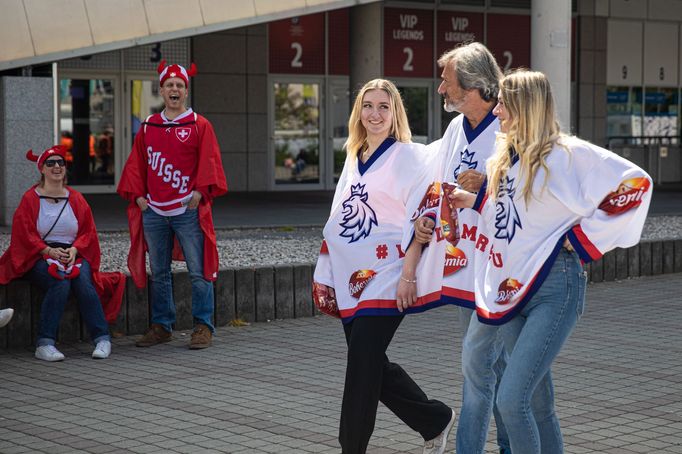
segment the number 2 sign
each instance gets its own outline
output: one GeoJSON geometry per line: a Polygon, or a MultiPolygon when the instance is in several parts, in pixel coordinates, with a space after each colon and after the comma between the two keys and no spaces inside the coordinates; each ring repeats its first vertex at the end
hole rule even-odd
{"type": "Polygon", "coordinates": [[[530,16],[524,15],[515,15],[489,14],[487,18],[488,23],[487,28],[487,46],[496,58],[498,63],[504,72],[505,71],[520,67],[530,68],[530,49],[531,45],[530,28],[530,16]]]}
{"type": "Polygon", "coordinates": [[[269,43],[269,72],[274,73],[299,74],[323,74],[325,70],[325,51],[324,47],[325,37],[325,26],[324,13],[319,13],[272,22],[268,25],[269,43]]]}
{"type": "Polygon", "coordinates": [[[395,8],[384,8],[384,74],[389,77],[434,77],[433,60],[433,11],[423,10],[395,8]]]}

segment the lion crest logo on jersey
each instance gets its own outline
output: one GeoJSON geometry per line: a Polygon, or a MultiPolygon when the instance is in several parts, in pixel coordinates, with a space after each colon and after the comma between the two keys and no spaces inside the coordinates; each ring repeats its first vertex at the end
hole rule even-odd
{"type": "Polygon", "coordinates": [[[191,128],[189,127],[177,127],[179,128],[175,128],[175,132],[176,138],[182,142],[186,142],[189,138],[191,134],[191,128]]]}
{"type": "Polygon", "coordinates": [[[343,219],[340,225],[343,229],[339,236],[349,238],[349,244],[366,237],[370,234],[373,225],[378,226],[375,211],[367,204],[368,194],[365,190],[365,185],[358,184],[351,186],[351,195],[342,203],[343,211],[343,219]]]}
{"type": "Polygon", "coordinates": [[[478,160],[474,161],[475,152],[471,152],[466,149],[461,153],[459,166],[454,170],[454,181],[456,181],[459,175],[462,170],[476,169],[478,164],[478,160]]]}
{"type": "Polygon", "coordinates": [[[506,239],[510,244],[515,235],[517,228],[523,228],[517,210],[514,203],[514,197],[516,189],[513,187],[514,179],[505,177],[505,181],[501,183],[496,204],[495,225],[496,230],[495,238],[502,239],[506,239]]]}

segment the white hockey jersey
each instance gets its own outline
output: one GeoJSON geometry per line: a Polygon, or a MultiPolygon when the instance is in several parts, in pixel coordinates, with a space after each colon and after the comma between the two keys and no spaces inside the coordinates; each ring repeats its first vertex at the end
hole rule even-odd
{"type": "MultiPolygon", "coordinates": [[[[441,304],[455,304],[471,308],[475,308],[474,287],[474,269],[471,258],[477,248],[481,249],[486,236],[479,237],[477,226],[480,218],[473,210],[459,210],[458,215],[460,238],[457,242],[448,241],[447,231],[451,228],[444,219],[448,218],[442,212],[442,182],[454,183],[461,172],[472,169],[482,173],[486,172],[485,163],[495,150],[496,134],[499,130],[499,121],[491,112],[473,129],[464,115],[460,115],[452,120],[442,139],[429,145],[436,154],[432,168],[430,194],[424,197],[418,207],[410,207],[413,213],[410,222],[422,215],[430,216],[436,223],[434,234],[428,247],[424,249],[417,271],[418,295],[432,299],[439,297],[441,304]]],[[[402,247],[405,251],[413,236],[413,229],[410,225],[405,228],[407,234],[403,239],[402,247]]]]}
{"type": "MultiPolygon", "coordinates": [[[[430,181],[427,177],[432,170],[430,156],[424,145],[400,143],[389,137],[363,165],[356,157],[348,156],[336,189],[330,216],[323,230],[324,240],[314,274],[314,282],[334,288],[342,320],[345,324],[357,316],[398,315],[396,300],[397,285],[402,271],[404,253],[401,246],[407,215],[407,206],[415,198],[420,198],[430,181]]],[[[430,307],[425,301],[420,301],[407,312],[422,311],[430,307]]]]}
{"type": "Polygon", "coordinates": [[[550,173],[544,189],[545,171],[540,167],[533,182],[533,195],[527,205],[522,194],[526,178],[519,175],[520,166],[516,161],[509,170],[496,201],[488,198],[483,189],[479,192],[474,208],[482,217],[478,227],[478,236],[486,235],[486,245],[474,255],[476,311],[480,321],[490,324],[502,324],[516,315],[540,288],[566,238],[577,252],[584,263],[598,259],[605,253],[617,247],[627,247],[638,244],[652,195],[652,181],[648,174],[632,163],[609,151],[574,137],[567,137],[561,140],[570,149],[556,145],[546,160],[550,173]]]}

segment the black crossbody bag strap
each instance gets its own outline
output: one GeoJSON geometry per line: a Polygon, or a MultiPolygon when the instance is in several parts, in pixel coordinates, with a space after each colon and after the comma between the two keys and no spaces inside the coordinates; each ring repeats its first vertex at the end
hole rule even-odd
{"type": "MultiPolygon", "coordinates": [[[[50,234],[55,227],[59,220],[65,208],[68,203],[68,197],[66,197],[65,202],[60,211],[56,219],[48,231],[48,232],[40,239],[44,241],[46,237],[50,234]]],[[[56,198],[50,197],[40,196],[41,200],[43,198],[55,199],[56,198]]]]}

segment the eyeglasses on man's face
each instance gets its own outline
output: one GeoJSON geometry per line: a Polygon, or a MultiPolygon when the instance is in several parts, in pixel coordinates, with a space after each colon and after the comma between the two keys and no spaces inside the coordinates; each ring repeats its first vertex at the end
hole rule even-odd
{"type": "Polygon", "coordinates": [[[45,161],[45,165],[50,168],[53,167],[58,164],[61,167],[65,167],[65,160],[63,159],[55,159],[53,160],[49,160],[45,161]]]}

